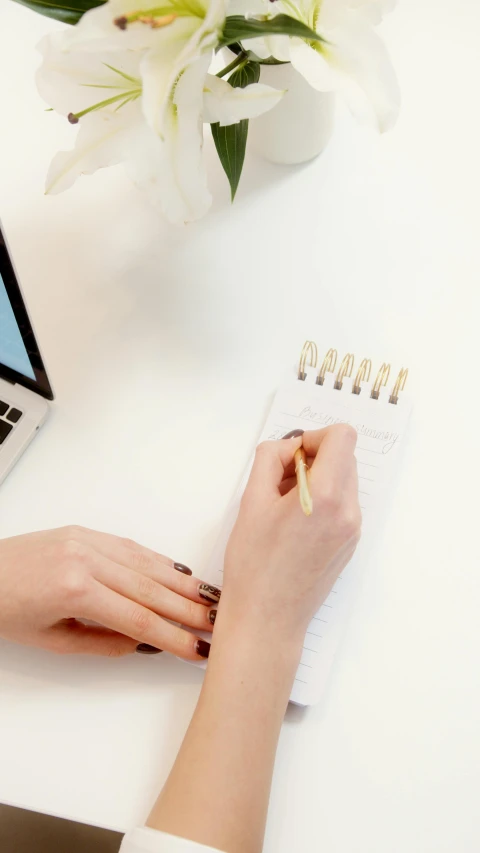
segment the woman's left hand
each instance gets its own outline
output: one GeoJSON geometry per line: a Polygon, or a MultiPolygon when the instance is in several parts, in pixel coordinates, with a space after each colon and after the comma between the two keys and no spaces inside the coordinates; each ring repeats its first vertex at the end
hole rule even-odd
{"type": "Polygon", "coordinates": [[[212,631],[220,591],[194,577],[190,569],[131,540],[77,526],[70,527],[27,534],[0,540],[0,637],[23,644],[42,647],[60,653],[77,653],[119,656],[136,651],[147,654],[165,650],[189,660],[199,660],[208,656],[210,644],[171,622],[179,623],[199,631],[212,631]],[[82,620],[92,621],[99,625],[85,625],[82,620]]]}

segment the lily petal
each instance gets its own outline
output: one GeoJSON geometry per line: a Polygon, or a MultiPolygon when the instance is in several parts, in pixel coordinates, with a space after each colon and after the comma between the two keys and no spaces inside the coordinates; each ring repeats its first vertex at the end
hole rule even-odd
{"type": "Polygon", "coordinates": [[[73,150],[58,152],[53,159],[48,172],[45,190],[47,194],[57,194],[71,187],[81,174],[92,174],[100,168],[119,163],[130,156],[132,131],[138,121],[140,109],[138,102],[126,106],[116,113],[104,111],[92,113],[82,119],[73,150]]]}
{"type": "Polygon", "coordinates": [[[181,75],[175,87],[172,101],[165,113],[163,142],[152,131],[150,137],[144,135],[145,157],[137,156],[128,166],[129,173],[139,187],[148,193],[152,202],[161,208],[167,218],[174,224],[181,224],[196,220],[205,214],[211,206],[212,199],[208,189],[206,172],[203,156],[203,132],[201,116],[204,80],[211,58],[206,55],[190,65],[181,75]]]}
{"type": "Polygon", "coordinates": [[[219,122],[222,126],[234,124],[243,119],[255,118],[276,106],[284,95],[284,91],[278,90],[261,83],[250,84],[244,88],[234,88],[226,81],[212,75],[207,75],[203,98],[203,120],[208,123],[219,122]]]}
{"type": "Polygon", "coordinates": [[[401,97],[398,82],[387,50],[382,40],[368,23],[358,17],[343,27],[336,46],[330,48],[334,54],[333,62],[345,75],[344,85],[342,90],[352,112],[357,118],[377,126],[380,132],[385,132],[394,125],[400,109],[401,97]]]}
{"type": "Polygon", "coordinates": [[[165,117],[173,86],[186,66],[198,57],[195,43],[191,45],[190,40],[195,39],[195,30],[192,26],[191,20],[184,19],[178,22],[179,26],[172,30],[160,32],[155,47],[144,54],[141,63],[141,73],[143,84],[143,93],[142,98],[144,117],[155,133],[163,137],[165,117]]]}
{"type": "Polygon", "coordinates": [[[290,61],[290,40],[289,36],[283,35],[275,35],[248,39],[244,40],[243,45],[245,50],[253,53],[260,59],[266,59],[272,56],[279,61],[286,62],[290,61]]]}
{"type": "Polygon", "coordinates": [[[398,0],[350,0],[351,8],[360,10],[370,22],[375,25],[381,23],[383,17],[393,11],[398,0]]]}
{"type": "Polygon", "coordinates": [[[125,91],[140,87],[139,72],[139,56],[133,52],[127,51],[115,54],[114,58],[108,53],[89,54],[65,50],[67,30],[53,33],[43,38],[37,48],[44,58],[36,76],[37,87],[42,98],[58,112],[66,116],[71,112],[77,113],[100,101],[125,91]]]}
{"type": "Polygon", "coordinates": [[[352,15],[343,26],[331,34],[328,45],[322,45],[319,51],[296,39],[292,40],[291,51],[292,63],[313,87],[321,91],[338,90],[347,101],[351,111],[361,121],[375,125],[382,133],[392,127],[397,119],[400,106],[400,91],[395,73],[385,46],[370,24],[357,15],[352,15]]]}
{"type": "Polygon", "coordinates": [[[343,82],[343,75],[338,72],[331,64],[328,60],[324,49],[313,48],[301,39],[296,38],[291,40],[290,51],[292,65],[307,81],[311,86],[319,91],[325,92],[332,91],[342,86],[343,82]]]}
{"type": "Polygon", "coordinates": [[[204,55],[208,56],[207,70],[213,55],[213,51],[218,42],[218,34],[225,20],[225,0],[211,0],[207,9],[206,16],[199,27],[197,18],[185,18],[177,20],[174,26],[159,30],[155,46],[145,54],[141,62],[141,71],[143,82],[143,110],[147,122],[158,135],[163,137],[165,132],[164,126],[172,89],[185,69],[204,55]]]}

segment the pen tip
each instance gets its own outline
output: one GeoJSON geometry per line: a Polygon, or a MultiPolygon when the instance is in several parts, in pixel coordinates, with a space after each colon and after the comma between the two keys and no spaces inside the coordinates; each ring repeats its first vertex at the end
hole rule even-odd
{"type": "Polygon", "coordinates": [[[312,499],[308,500],[305,499],[301,501],[301,505],[304,513],[307,517],[312,515],[313,508],[313,504],[311,500],[312,499]]]}

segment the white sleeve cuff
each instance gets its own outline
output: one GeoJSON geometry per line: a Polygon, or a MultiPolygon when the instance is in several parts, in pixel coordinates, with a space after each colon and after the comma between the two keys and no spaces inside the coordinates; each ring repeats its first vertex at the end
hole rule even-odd
{"type": "Polygon", "coordinates": [[[148,827],[134,828],[126,834],[123,840],[119,853],[223,853],[216,849],[202,845],[194,841],[167,834],[148,827]]]}

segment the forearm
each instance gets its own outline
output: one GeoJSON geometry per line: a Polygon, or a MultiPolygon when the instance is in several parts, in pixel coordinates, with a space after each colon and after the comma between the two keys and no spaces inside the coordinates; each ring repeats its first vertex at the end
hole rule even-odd
{"type": "Polygon", "coordinates": [[[261,850],[277,741],[301,650],[301,641],[293,640],[272,642],[271,633],[261,626],[233,624],[225,607],[217,621],[214,642],[205,681],[197,708],[172,772],[148,820],[149,826],[207,844],[229,853],[257,853],[261,850]]]}

